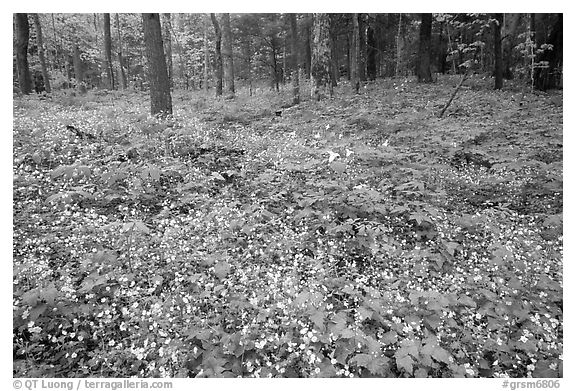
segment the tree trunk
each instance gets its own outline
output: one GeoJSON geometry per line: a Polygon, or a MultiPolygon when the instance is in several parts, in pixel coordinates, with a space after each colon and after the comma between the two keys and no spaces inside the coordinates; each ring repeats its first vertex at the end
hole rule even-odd
{"type": "Polygon", "coordinates": [[[359,42],[360,36],[358,18],[358,14],[353,14],[352,19],[352,37],[350,47],[350,78],[353,90],[355,93],[359,93],[360,82],[359,73],[359,65],[360,49],[359,42]]]}
{"type": "Polygon", "coordinates": [[[366,23],[364,14],[358,14],[359,34],[359,47],[358,72],[360,81],[366,81],[366,56],[367,52],[366,37],[366,23]]]}
{"type": "Polygon", "coordinates": [[[431,42],[432,20],[432,14],[428,13],[423,13],[421,16],[421,22],[419,38],[418,62],[416,71],[419,82],[423,82],[428,83],[433,81],[432,78],[430,66],[431,50],[431,42]]]}
{"type": "Polygon", "coordinates": [[[146,54],[148,66],[148,75],[150,86],[151,108],[151,115],[163,117],[172,114],[172,103],[166,60],[164,53],[160,20],[160,15],[157,13],[143,13],[144,41],[146,49],[146,54]]]}
{"type": "Polygon", "coordinates": [[[122,90],[127,88],[127,77],[124,66],[124,62],[122,52],[122,42],[120,24],[119,15],[117,12],[115,15],[115,22],[117,31],[118,41],[118,59],[120,71],[121,79],[120,77],[122,90]]]}
{"type": "Polygon", "coordinates": [[[104,13],[104,44],[106,64],[106,71],[108,83],[108,88],[115,90],[115,84],[113,68],[112,59],[112,44],[110,22],[110,13],[104,13]]]}
{"type": "Polygon", "coordinates": [[[516,36],[516,31],[519,24],[521,14],[515,13],[510,16],[512,20],[511,20],[507,29],[505,25],[505,35],[503,38],[503,60],[504,64],[503,66],[504,70],[503,71],[505,79],[512,80],[514,76],[512,71],[513,51],[514,43],[516,36]]]}
{"type": "Polygon", "coordinates": [[[204,90],[207,94],[209,87],[208,81],[209,77],[209,57],[208,34],[208,30],[207,21],[205,17],[204,19],[204,24],[203,26],[204,30],[203,32],[204,48],[204,90]]]}
{"type": "Polygon", "coordinates": [[[78,45],[77,44],[74,46],[73,59],[74,73],[76,81],[76,86],[81,94],[86,92],[86,87],[84,84],[84,65],[81,59],[81,53],[78,45]]]}
{"type": "Polygon", "coordinates": [[[234,78],[234,67],[233,60],[232,41],[232,37],[230,23],[230,14],[225,12],[222,16],[222,28],[223,48],[222,52],[224,64],[224,76],[227,93],[226,99],[227,97],[229,99],[234,98],[235,93],[234,78]]]}
{"type": "Polygon", "coordinates": [[[329,85],[329,93],[331,98],[333,95],[333,89],[330,78],[330,45],[329,28],[330,26],[328,14],[319,13],[314,15],[313,32],[313,44],[311,70],[313,81],[311,94],[313,99],[320,100],[322,96],[322,91],[329,85]]]}
{"type": "Polygon", "coordinates": [[[311,80],[312,56],[312,47],[313,43],[312,34],[313,16],[311,14],[307,14],[305,20],[305,67],[306,77],[311,80]]]}
{"type": "Polygon", "coordinates": [[[16,13],[15,15],[17,36],[16,49],[16,57],[18,74],[18,78],[20,90],[23,94],[30,94],[32,91],[32,84],[28,61],[27,55],[28,55],[29,30],[28,15],[25,13],[16,13]]]}
{"type": "Polygon", "coordinates": [[[367,70],[367,75],[368,79],[373,81],[376,79],[377,69],[377,44],[375,34],[375,29],[368,25],[367,34],[367,62],[366,66],[367,70]]]}
{"type": "Polygon", "coordinates": [[[215,60],[216,64],[215,68],[216,72],[216,96],[221,96],[223,88],[223,65],[221,48],[222,38],[222,32],[218,21],[214,13],[210,14],[211,19],[215,32],[215,52],[216,56],[215,60]]]}
{"type": "Polygon", "coordinates": [[[44,44],[42,29],[39,16],[36,12],[33,16],[34,17],[34,21],[37,37],[37,41],[39,58],[42,72],[45,91],[48,93],[51,93],[50,75],[49,74],[46,63],[44,44]]]}
{"type": "Polygon", "coordinates": [[[503,22],[504,13],[499,13],[494,15],[495,21],[493,22],[494,42],[494,56],[495,54],[494,73],[495,82],[494,89],[503,89],[503,63],[502,50],[501,29],[503,22]]]}
{"type": "Polygon", "coordinates": [[[537,62],[547,62],[547,67],[538,67],[535,72],[534,79],[536,88],[543,91],[559,87],[561,83],[562,77],[563,49],[563,14],[559,13],[557,16],[550,35],[546,38],[546,43],[552,45],[552,50],[544,50],[537,58],[537,62]]]}
{"type": "Polygon", "coordinates": [[[173,70],[172,49],[171,30],[172,32],[171,13],[163,13],[162,16],[162,23],[161,21],[163,32],[162,34],[163,38],[163,42],[166,59],[167,69],[169,81],[170,88],[174,87],[173,86],[173,70]]]}
{"type": "Polygon", "coordinates": [[[292,69],[291,80],[292,78],[292,98],[293,104],[300,104],[299,72],[298,46],[297,23],[296,14],[292,13],[288,15],[290,24],[291,34],[291,39],[292,69]]]}
{"type": "Polygon", "coordinates": [[[400,74],[402,63],[403,38],[401,34],[402,28],[402,13],[399,14],[398,25],[398,29],[396,39],[396,61],[394,75],[397,76],[400,74]]]}

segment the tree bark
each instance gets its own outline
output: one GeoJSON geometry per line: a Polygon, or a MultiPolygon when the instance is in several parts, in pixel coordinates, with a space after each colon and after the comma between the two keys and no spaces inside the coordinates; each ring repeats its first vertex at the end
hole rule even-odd
{"type": "Polygon", "coordinates": [[[74,74],[76,81],[76,86],[80,93],[86,93],[86,87],[84,84],[84,65],[81,58],[81,53],[78,44],[74,44],[73,58],[74,74]]]}
{"type": "Polygon", "coordinates": [[[161,21],[163,32],[163,42],[166,59],[167,69],[170,87],[173,88],[173,70],[172,49],[171,30],[172,32],[171,13],[163,13],[162,16],[162,23],[161,21]]]}
{"type": "Polygon", "coordinates": [[[34,21],[37,37],[38,51],[41,68],[42,73],[43,77],[45,91],[48,93],[51,93],[50,75],[49,74],[46,63],[44,44],[42,29],[40,20],[39,16],[36,12],[33,16],[34,17],[34,21]]]}
{"type": "Polygon", "coordinates": [[[365,14],[358,14],[359,34],[359,48],[358,71],[360,81],[367,81],[366,74],[366,59],[367,55],[366,28],[365,14]]]}
{"type": "Polygon", "coordinates": [[[503,45],[503,58],[504,78],[510,80],[514,77],[512,70],[512,58],[514,43],[516,36],[517,28],[519,24],[521,14],[517,13],[513,14],[510,14],[511,22],[509,23],[505,23],[505,25],[508,24],[508,27],[505,26],[505,35],[503,38],[502,47],[503,45]]]}
{"type": "Polygon", "coordinates": [[[374,81],[376,79],[377,69],[377,43],[376,41],[375,30],[369,25],[367,29],[367,64],[366,62],[367,76],[368,80],[374,81]]]}
{"type": "Polygon", "coordinates": [[[292,81],[292,96],[293,104],[299,104],[300,100],[299,75],[298,43],[297,27],[297,23],[296,14],[292,13],[293,14],[288,14],[289,18],[291,33],[291,37],[292,71],[291,77],[292,81]]]}
{"type": "Polygon", "coordinates": [[[234,78],[234,70],[232,46],[232,37],[230,23],[230,14],[225,12],[222,16],[222,30],[223,48],[222,52],[224,64],[224,76],[227,93],[226,99],[234,98],[235,93],[234,78]]]}
{"type": "Polygon", "coordinates": [[[215,68],[216,72],[216,96],[221,96],[223,88],[223,65],[221,48],[222,40],[222,32],[218,21],[215,14],[211,12],[210,16],[215,32],[215,50],[216,56],[215,60],[216,64],[215,68]]]}
{"type": "Polygon", "coordinates": [[[203,30],[204,50],[204,91],[208,93],[209,86],[208,82],[209,76],[209,57],[208,34],[208,29],[207,22],[206,18],[202,18],[204,19],[203,27],[204,31],[203,30]]]}
{"type": "Polygon", "coordinates": [[[311,80],[312,56],[312,48],[313,44],[312,33],[313,18],[312,14],[307,14],[305,20],[305,67],[306,77],[311,80]]]}
{"type": "Polygon", "coordinates": [[[172,103],[166,60],[164,53],[160,20],[160,15],[157,13],[142,13],[144,32],[144,40],[146,48],[146,54],[148,66],[148,75],[150,86],[151,108],[151,115],[163,117],[172,114],[172,103]]]}
{"type": "Polygon", "coordinates": [[[359,31],[358,14],[353,14],[352,21],[352,37],[350,47],[350,78],[353,90],[355,93],[359,93],[360,82],[359,73],[359,62],[360,52],[359,41],[360,35],[359,31]]]}
{"type": "Polygon", "coordinates": [[[106,64],[106,71],[108,83],[108,88],[115,90],[115,84],[113,68],[112,59],[112,44],[110,22],[110,13],[104,13],[104,45],[106,64]]]}
{"type": "Polygon", "coordinates": [[[503,65],[502,48],[501,31],[503,20],[504,15],[502,13],[494,14],[493,30],[494,38],[494,50],[495,58],[494,67],[495,89],[503,89],[503,65]]]}
{"type": "Polygon", "coordinates": [[[333,97],[333,89],[330,77],[330,55],[329,18],[327,14],[319,13],[314,15],[313,32],[313,45],[312,56],[311,73],[313,78],[313,82],[311,94],[313,99],[320,100],[322,96],[321,90],[324,90],[328,85],[330,97],[333,97]]]}
{"type": "Polygon", "coordinates": [[[30,94],[32,90],[32,84],[28,61],[27,54],[28,56],[29,29],[28,14],[24,13],[15,14],[17,36],[16,47],[16,57],[18,74],[18,78],[20,91],[24,94],[30,94]]]}
{"type": "Polygon", "coordinates": [[[421,22],[419,38],[418,62],[416,71],[419,82],[423,82],[428,83],[433,81],[432,78],[430,66],[431,50],[431,42],[432,20],[432,14],[428,13],[423,13],[421,16],[421,22]]]}
{"type": "Polygon", "coordinates": [[[120,77],[122,90],[127,88],[127,77],[124,66],[124,62],[122,52],[122,41],[119,16],[117,12],[115,15],[115,21],[118,39],[118,43],[117,47],[119,52],[117,53],[120,71],[121,79],[120,77]]]}

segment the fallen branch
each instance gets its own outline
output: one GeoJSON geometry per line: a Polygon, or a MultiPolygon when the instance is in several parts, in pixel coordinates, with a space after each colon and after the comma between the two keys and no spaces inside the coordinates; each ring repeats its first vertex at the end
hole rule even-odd
{"type": "Polygon", "coordinates": [[[469,72],[468,73],[468,69],[463,75],[459,83],[452,94],[450,98],[444,107],[441,111],[438,116],[441,119],[447,109],[450,105],[455,97],[457,93],[468,76],[469,72]]]}

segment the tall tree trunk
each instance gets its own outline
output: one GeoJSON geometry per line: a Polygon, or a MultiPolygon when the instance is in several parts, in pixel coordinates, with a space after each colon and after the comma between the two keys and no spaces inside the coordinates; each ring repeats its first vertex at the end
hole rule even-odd
{"type": "Polygon", "coordinates": [[[27,54],[28,56],[29,30],[28,14],[24,13],[17,13],[15,16],[17,37],[16,48],[16,57],[18,74],[18,78],[20,91],[24,94],[30,94],[32,91],[32,84],[28,61],[27,54]]]}
{"type": "Polygon", "coordinates": [[[433,81],[432,78],[430,66],[431,52],[431,42],[432,20],[432,14],[428,13],[423,13],[421,16],[421,22],[419,38],[418,62],[416,71],[419,82],[423,82],[427,83],[433,81]]]}
{"type": "Polygon", "coordinates": [[[396,39],[396,61],[394,75],[397,76],[400,74],[402,63],[403,38],[401,34],[402,28],[402,13],[399,14],[398,25],[398,29],[396,39]]]}
{"type": "Polygon", "coordinates": [[[277,59],[275,42],[275,38],[271,37],[272,46],[270,52],[271,69],[270,74],[271,90],[277,89],[275,91],[279,91],[278,80],[277,59]]]}
{"type": "Polygon", "coordinates": [[[222,40],[222,32],[218,21],[215,14],[211,12],[210,16],[215,32],[215,52],[216,56],[215,60],[216,64],[215,68],[216,72],[216,96],[221,96],[223,88],[223,65],[221,48],[222,40]]]}
{"type": "Polygon", "coordinates": [[[352,87],[355,93],[359,93],[360,82],[359,73],[359,65],[360,49],[359,42],[360,36],[358,18],[358,14],[354,13],[352,17],[352,37],[350,47],[350,75],[352,87]]]}
{"type": "Polygon", "coordinates": [[[377,45],[375,33],[375,30],[369,25],[367,29],[367,62],[366,66],[368,79],[372,81],[376,79],[377,69],[377,45]]]}
{"type": "Polygon", "coordinates": [[[106,64],[106,71],[108,83],[108,88],[115,89],[115,84],[113,68],[112,59],[112,44],[110,22],[110,13],[104,13],[104,45],[106,64]]]}
{"type": "Polygon", "coordinates": [[[76,86],[80,93],[86,93],[86,87],[84,84],[84,65],[81,58],[81,53],[78,44],[74,45],[73,59],[74,73],[76,81],[76,86]]]}
{"type": "Polygon", "coordinates": [[[359,61],[358,68],[359,66],[359,77],[361,81],[366,81],[366,56],[367,52],[366,37],[366,25],[365,16],[367,15],[362,14],[358,14],[359,34],[359,61]]]}
{"type": "Polygon", "coordinates": [[[47,68],[45,55],[44,42],[41,24],[39,16],[36,12],[33,16],[34,17],[34,21],[37,37],[37,41],[39,58],[43,77],[45,91],[50,94],[51,92],[50,76],[47,68]]]}
{"type": "Polygon", "coordinates": [[[305,66],[306,78],[311,80],[312,56],[312,49],[313,43],[312,34],[313,18],[312,14],[307,14],[305,18],[305,66]]]}
{"type": "Polygon", "coordinates": [[[297,23],[296,14],[292,13],[288,14],[290,23],[291,35],[292,69],[292,73],[291,77],[292,81],[292,98],[293,104],[299,104],[300,100],[299,75],[298,43],[297,27],[297,23]]]}
{"type": "Polygon", "coordinates": [[[234,98],[235,93],[234,78],[234,66],[233,62],[232,41],[232,37],[230,23],[230,14],[225,12],[222,16],[222,27],[223,49],[222,51],[224,63],[224,77],[226,86],[227,94],[226,99],[234,98]]]}
{"type": "Polygon", "coordinates": [[[203,25],[204,55],[204,90],[207,94],[209,87],[208,81],[209,77],[209,55],[208,36],[208,32],[207,19],[203,18],[204,22],[203,25]]]}
{"type": "Polygon", "coordinates": [[[335,28],[337,14],[329,14],[330,25],[330,29],[329,33],[330,37],[330,78],[332,87],[337,87],[338,83],[338,67],[337,44],[337,32],[335,28]]]}
{"type": "Polygon", "coordinates": [[[120,71],[121,79],[120,77],[122,90],[127,88],[127,76],[125,70],[123,57],[122,52],[122,41],[119,16],[117,12],[115,15],[115,21],[118,39],[117,50],[118,48],[118,53],[117,53],[120,71]]]}
{"type": "Polygon", "coordinates": [[[148,75],[150,86],[151,108],[151,114],[155,116],[157,115],[161,117],[172,114],[172,103],[166,60],[164,53],[160,20],[160,15],[157,13],[142,13],[144,36],[144,41],[146,48],[146,54],[148,66],[148,75]]]}
{"type": "Polygon", "coordinates": [[[559,13],[556,17],[556,20],[550,33],[545,42],[552,45],[552,50],[544,50],[537,58],[537,62],[547,62],[547,67],[539,67],[536,69],[534,79],[536,88],[543,91],[559,87],[562,78],[561,69],[563,61],[563,14],[559,13]]]}
{"type": "Polygon", "coordinates": [[[494,88],[497,89],[503,89],[503,63],[502,50],[501,29],[503,24],[504,14],[499,13],[494,15],[493,29],[494,35],[494,51],[495,55],[494,72],[495,83],[494,88]]]}
{"type": "Polygon", "coordinates": [[[313,99],[320,100],[322,95],[321,91],[328,86],[330,96],[333,97],[333,88],[330,79],[330,41],[329,32],[330,24],[328,15],[323,13],[314,14],[313,33],[313,46],[312,55],[311,74],[313,78],[313,82],[311,94],[313,99]]]}
{"type": "Polygon", "coordinates": [[[163,13],[162,16],[162,23],[161,21],[163,31],[162,35],[167,67],[169,82],[171,89],[173,86],[173,70],[172,49],[172,45],[171,34],[172,30],[171,15],[170,13],[163,13]]]}
{"type": "Polygon", "coordinates": [[[517,28],[519,24],[521,14],[517,13],[512,14],[508,14],[511,16],[506,15],[506,18],[512,20],[508,23],[504,23],[505,31],[505,35],[503,38],[503,58],[504,78],[510,80],[514,77],[512,70],[512,66],[513,56],[512,58],[514,44],[517,28]]]}

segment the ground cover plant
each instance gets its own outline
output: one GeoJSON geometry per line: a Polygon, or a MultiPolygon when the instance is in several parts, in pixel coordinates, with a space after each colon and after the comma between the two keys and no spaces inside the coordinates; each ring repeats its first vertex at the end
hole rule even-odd
{"type": "Polygon", "coordinates": [[[562,102],[560,93],[525,93],[520,90],[492,91],[489,79],[472,75],[441,119],[437,116],[459,79],[448,75],[427,86],[402,77],[371,82],[356,96],[346,84],[335,89],[335,98],[290,105],[290,93],[261,91],[250,97],[241,89],[233,102],[191,91],[173,93],[174,116],[160,120],[149,117],[148,95],[140,92],[91,91],[85,95],[18,96],[14,98],[13,193],[13,346],[14,376],[83,377],[550,377],[562,376],[563,319],[562,244],[562,102]]]}

